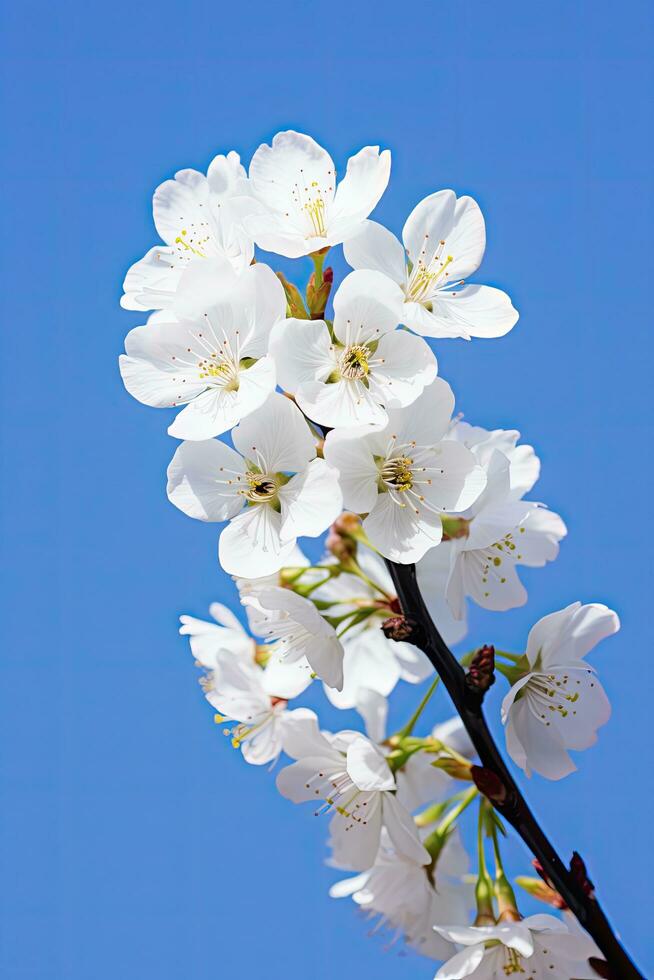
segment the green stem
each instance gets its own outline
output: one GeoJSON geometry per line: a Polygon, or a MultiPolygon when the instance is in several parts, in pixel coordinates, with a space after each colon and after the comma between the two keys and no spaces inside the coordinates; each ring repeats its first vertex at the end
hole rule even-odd
{"type": "Polygon", "coordinates": [[[493,902],[494,887],[487,868],[484,845],[485,807],[485,801],[482,797],[479,804],[477,836],[478,862],[478,873],[475,891],[477,910],[475,925],[481,926],[495,923],[495,918],[493,902]]]}
{"type": "Polygon", "coordinates": [[[446,833],[463,812],[473,801],[478,795],[478,791],[475,785],[466,791],[458,804],[452,808],[438,826],[437,831],[441,835],[446,833]]]}
{"type": "Polygon", "coordinates": [[[311,255],[314,263],[314,289],[317,291],[321,286],[323,282],[323,269],[326,252],[318,252],[311,255]]]}
{"type": "Polygon", "coordinates": [[[411,735],[416,724],[436,689],[440,679],[438,675],[435,675],[433,681],[413,714],[407,723],[401,731],[397,733],[397,738],[401,740],[411,735]]]}

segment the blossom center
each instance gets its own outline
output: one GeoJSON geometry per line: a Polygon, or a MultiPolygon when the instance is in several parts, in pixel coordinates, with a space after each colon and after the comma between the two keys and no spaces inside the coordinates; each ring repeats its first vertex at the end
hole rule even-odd
{"type": "Polygon", "coordinates": [[[519,973],[525,973],[524,967],[522,966],[520,954],[515,949],[508,947],[504,947],[504,957],[505,961],[503,965],[503,971],[506,976],[519,973]]]}
{"type": "Polygon", "coordinates": [[[406,291],[407,301],[426,303],[437,289],[448,284],[447,280],[450,275],[446,268],[455,260],[452,255],[443,256],[445,241],[441,240],[436,251],[430,261],[426,263],[423,257],[426,247],[426,242],[411,274],[406,291]]]}
{"type": "Polygon", "coordinates": [[[410,491],[413,487],[413,475],[411,467],[414,461],[409,457],[403,456],[399,456],[394,458],[385,460],[381,469],[381,478],[383,482],[391,487],[396,491],[403,492],[410,491]]]}
{"type": "Polygon", "coordinates": [[[196,233],[192,232],[190,237],[187,229],[182,229],[180,235],[175,238],[175,243],[178,247],[178,251],[182,253],[190,253],[198,257],[206,257],[206,253],[202,250],[206,244],[210,239],[209,235],[202,238],[198,237],[196,233]]]}
{"type": "Polygon", "coordinates": [[[369,363],[370,351],[368,347],[364,345],[353,345],[345,349],[340,359],[340,370],[341,376],[347,380],[363,380],[369,373],[369,363]]]}
{"type": "Polygon", "coordinates": [[[275,474],[256,473],[251,472],[246,474],[246,478],[248,486],[247,490],[242,491],[246,498],[253,503],[270,502],[275,498],[278,488],[278,483],[275,474]]]}
{"type": "Polygon", "coordinates": [[[222,357],[217,353],[212,353],[208,358],[204,358],[198,362],[200,380],[207,380],[210,385],[217,386],[229,391],[236,391],[239,386],[238,367],[232,360],[222,357]]]}
{"type": "Polygon", "coordinates": [[[326,225],[327,199],[328,200],[327,192],[314,180],[309,185],[302,188],[296,183],[292,191],[293,200],[307,220],[307,228],[306,239],[316,237],[325,238],[327,234],[326,225]]]}
{"type": "Polygon", "coordinates": [[[577,710],[571,707],[578,702],[580,697],[579,691],[569,692],[568,687],[570,679],[569,673],[555,674],[533,673],[526,686],[527,692],[531,697],[532,705],[538,718],[549,726],[548,712],[558,713],[561,718],[567,718],[571,711],[574,716],[577,710]]]}

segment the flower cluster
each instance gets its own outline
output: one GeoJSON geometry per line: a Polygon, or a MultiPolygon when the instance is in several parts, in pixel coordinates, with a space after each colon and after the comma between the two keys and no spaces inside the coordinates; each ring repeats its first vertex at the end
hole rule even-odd
{"type": "MultiPolygon", "coordinates": [[[[333,885],[333,897],[348,896],[422,955],[444,962],[436,977],[592,977],[593,942],[550,914],[522,918],[501,861],[502,824],[472,778],[474,751],[458,718],[416,734],[438,681],[436,677],[402,729],[388,732],[386,702],[399,682],[418,686],[434,671],[412,639],[386,563],[413,564],[431,616],[450,645],[464,639],[468,601],[491,611],[510,610],[528,601],[519,566],[542,566],[555,559],[567,529],[560,516],[529,497],[539,476],[539,458],[515,430],[487,430],[462,420],[428,339],[502,337],[519,319],[506,292],[469,281],[481,264],[485,246],[485,223],[476,201],[442,189],[419,202],[405,221],[401,240],[369,217],[390,180],[391,152],[368,145],[351,158],[340,181],[330,155],[310,137],[289,130],[256,150],[247,173],[235,151],[215,157],[206,174],[184,169],[156,189],[153,205],[156,229],[162,240],[128,270],[121,304],[128,310],[151,311],[146,323],[129,331],[119,366],[127,391],[146,405],[170,410],[168,433],[178,441],[166,475],[170,502],[190,518],[220,524],[219,563],[234,580],[242,610],[241,619],[219,603],[211,606],[212,623],[183,615],[180,633],[187,635],[215,720],[248,764],[273,766],[283,754],[291,761],[279,769],[275,782],[281,795],[329,815],[330,865],[354,874],[333,885]],[[296,701],[315,682],[335,709],[357,709],[362,730],[325,731],[316,714],[296,701]],[[304,290],[255,256],[256,249],[314,263],[304,290]],[[479,810],[476,873],[472,874],[458,826],[471,804],[479,810]],[[336,289],[325,255],[339,244],[351,269],[336,289]],[[297,541],[325,534],[322,559],[310,561],[297,541]],[[488,869],[486,851],[493,847],[494,877],[488,869]]],[[[574,603],[536,622],[520,652],[494,651],[494,670],[510,683],[501,708],[508,754],[523,771],[558,780],[576,768],[570,752],[590,748],[610,713],[606,695],[585,657],[600,640],[619,629],[617,615],[603,605],[574,603]]]]}

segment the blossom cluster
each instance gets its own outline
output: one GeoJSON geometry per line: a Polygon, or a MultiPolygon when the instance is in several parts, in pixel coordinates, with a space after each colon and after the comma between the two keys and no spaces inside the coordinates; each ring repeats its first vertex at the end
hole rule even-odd
{"type": "MultiPolygon", "coordinates": [[[[128,334],[119,367],[127,392],[146,405],[173,410],[168,433],[178,441],[166,475],[170,502],[190,518],[222,525],[218,543],[219,564],[235,581],[243,617],[216,603],[210,621],[181,617],[215,719],[248,764],[273,766],[286,755],[275,781],[281,795],[329,815],[329,865],[352,874],[332,887],[333,897],[348,896],[424,956],[443,962],[436,977],[590,977],[594,944],[553,914],[522,917],[501,862],[502,825],[473,782],[474,751],[458,718],[416,735],[437,677],[401,731],[387,731],[388,699],[400,681],[417,686],[434,674],[430,662],[396,627],[403,615],[386,562],[414,565],[430,613],[446,641],[455,645],[466,636],[468,602],[492,611],[507,611],[528,601],[519,568],[543,566],[556,558],[567,528],[560,516],[530,497],[540,472],[539,458],[516,430],[489,430],[462,420],[429,341],[503,337],[519,318],[506,292],[472,281],[485,251],[485,222],[475,200],[441,189],[418,203],[404,223],[401,240],[369,216],[388,186],[391,152],[368,145],[351,157],[340,181],[330,155],[310,137],[289,130],[256,150],[247,173],[236,151],[215,157],[205,174],[185,169],[156,189],[152,208],[161,240],[126,273],[122,306],[150,316],[128,334]],[[297,701],[316,682],[336,709],[357,709],[361,730],[325,731],[315,713],[297,701]],[[314,263],[304,291],[255,255],[255,249],[314,263]],[[479,841],[474,875],[458,827],[470,804],[478,808],[479,841]],[[339,244],[351,270],[336,288],[325,255],[339,244]],[[325,535],[322,559],[310,561],[298,541],[325,535]],[[495,861],[492,880],[485,856],[490,847],[495,861]]],[[[510,683],[501,710],[508,754],[524,772],[558,780],[576,768],[570,752],[590,748],[611,709],[586,654],[619,626],[616,614],[603,605],[575,602],[535,623],[520,652],[495,651],[495,670],[510,683]]],[[[533,895],[551,890],[524,878],[533,895]]]]}

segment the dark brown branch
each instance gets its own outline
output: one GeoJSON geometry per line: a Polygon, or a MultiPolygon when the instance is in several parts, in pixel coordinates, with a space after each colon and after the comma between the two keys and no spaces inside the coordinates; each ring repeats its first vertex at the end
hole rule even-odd
{"type": "Polygon", "coordinates": [[[425,653],[439,675],[449,694],[479,757],[481,767],[477,767],[477,784],[488,797],[497,811],[510,823],[539,862],[548,878],[583,927],[594,940],[606,959],[612,980],[644,980],[620,943],[599,904],[585,874],[578,873],[580,858],[575,853],[572,872],[565,866],[537,821],[507,767],[487,726],[482,709],[484,691],[466,682],[466,674],[441,637],[429,614],[419,589],[414,565],[399,565],[387,560],[386,564],[393,579],[404,615],[415,626],[411,641],[425,653]]]}

